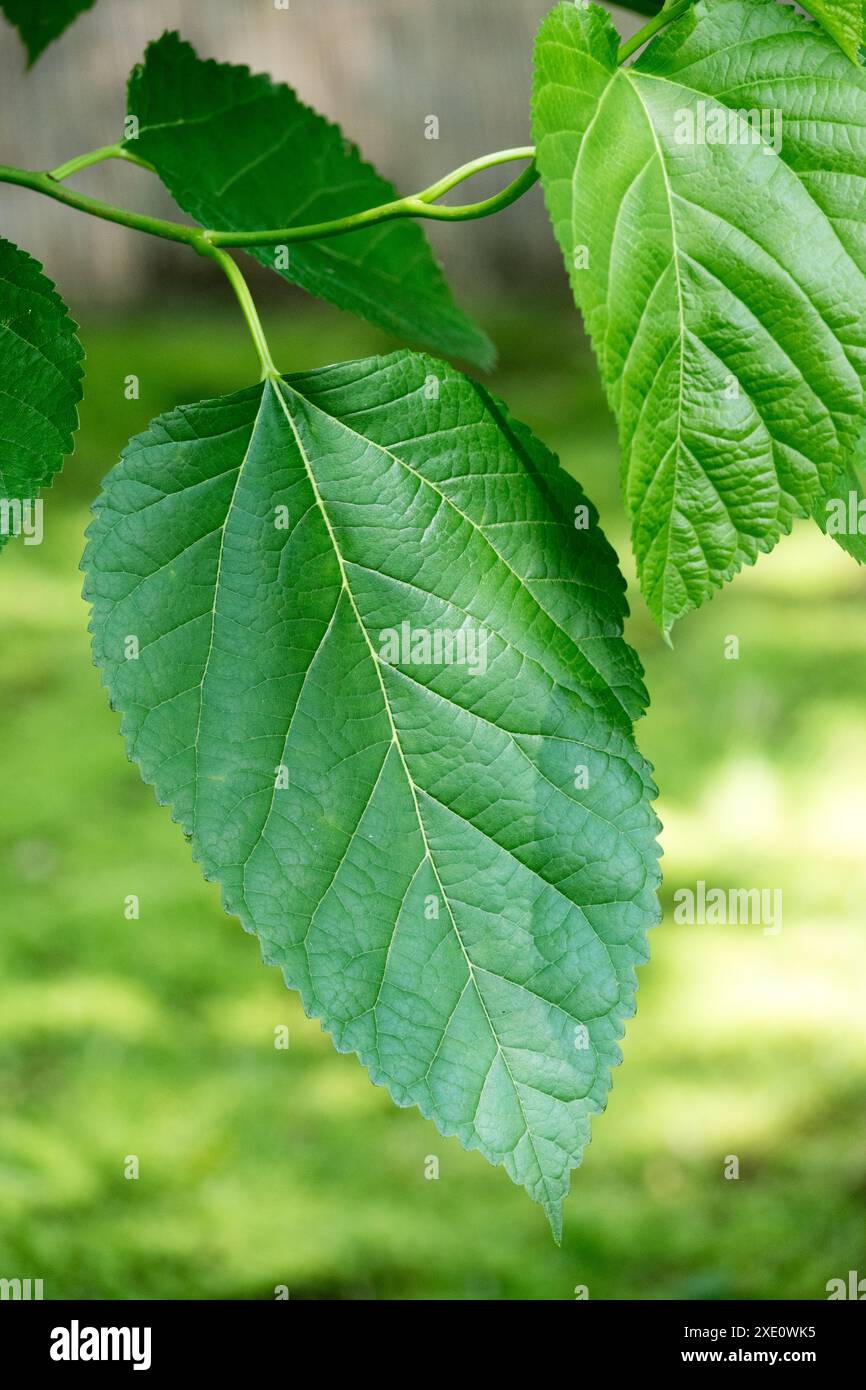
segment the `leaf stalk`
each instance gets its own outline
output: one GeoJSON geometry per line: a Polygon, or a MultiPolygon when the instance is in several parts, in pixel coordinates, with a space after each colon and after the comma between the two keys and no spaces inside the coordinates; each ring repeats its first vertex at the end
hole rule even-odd
{"type": "Polygon", "coordinates": [[[48,176],[57,182],[62,182],[76,173],[91,166],[114,159],[126,161],[155,172],[155,167],[149,162],[135,155],[124,144],[117,143],[104,146],[76,157],[50,171],[48,176]]]}
{"type": "Polygon", "coordinates": [[[620,64],[624,63],[657,33],[683,15],[693,4],[695,0],[665,0],[664,8],[619,48],[618,59],[620,64]]]}
{"type": "Polygon", "coordinates": [[[198,248],[202,254],[217,262],[225,273],[235,293],[250,332],[260,364],[262,380],[279,379],[280,373],[273,360],[267,339],[247,282],[236,262],[227,252],[218,247],[202,243],[198,248]]]}

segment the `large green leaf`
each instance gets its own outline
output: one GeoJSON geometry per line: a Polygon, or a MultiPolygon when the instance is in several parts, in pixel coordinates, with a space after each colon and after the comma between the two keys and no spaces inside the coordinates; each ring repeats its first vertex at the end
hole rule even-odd
{"type": "Polygon", "coordinates": [[[589,1135],[589,1117],[604,1107],[624,1021],[634,1011],[635,967],[646,958],[645,930],[656,920],[657,851],[649,769],[636,750],[631,725],[644,700],[639,663],[621,637],[624,583],[587,500],[541,445],[486,392],[441,362],[401,352],[273,382],[163,416],[132,444],[104,486],[85,558],[95,656],[122,721],[129,754],[181,824],[207,877],[221,880],[226,909],[237,914],[342,1050],[355,1050],[376,1082],[505,1169],[543,1205],[558,1236],[561,1200],[589,1135]],[[447,635],[463,632],[464,660],[448,660],[447,635]]]}
{"type": "MultiPolygon", "coordinates": [[[[204,225],[220,230],[260,230],[321,223],[392,201],[397,194],[343,137],[339,129],[299,101],[292,89],[241,67],[201,60],[177,34],[167,34],[148,48],[144,64],[132,72],[128,110],[139,120],[139,137],[127,144],[152,163],[179,205],[204,225]]],[[[306,290],[365,317],[398,336],[487,367],[493,360],[492,343],[455,304],[420,226],[408,221],[395,221],[332,239],[258,248],[251,252],[265,265],[306,290]]]]}
{"type": "MultiPolygon", "coordinates": [[[[659,43],[654,57],[659,70],[675,76],[683,69],[691,86],[706,92],[714,80],[717,50],[726,50],[731,65],[721,99],[729,104],[734,94],[746,109],[768,109],[782,112],[781,158],[794,171],[811,198],[829,220],[834,233],[859,270],[860,277],[866,277],[866,226],[862,211],[862,172],[866,158],[866,77],[861,70],[853,71],[825,41],[786,6],[753,0],[749,5],[716,4],[690,34],[686,28],[659,43]]],[[[861,491],[858,473],[866,461],[866,423],[860,416],[845,433],[846,447],[836,452],[832,466],[822,473],[821,487],[812,497],[810,509],[824,531],[828,515],[837,516],[838,503],[861,491]],[[854,439],[853,454],[847,443],[854,439]]],[[[854,558],[866,562],[866,544],[860,532],[830,530],[829,534],[854,558]]]]}
{"type": "Polygon", "coordinates": [[[790,529],[794,516],[809,514],[848,463],[863,424],[866,371],[866,243],[862,207],[862,173],[866,151],[866,78],[820,30],[774,0],[703,0],[649,46],[633,68],[617,68],[617,36],[605,12],[562,4],[545,20],[538,42],[533,121],[547,202],[620,428],[624,486],[643,592],[664,631],[790,529]],[[766,112],[766,126],[748,119],[751,107],[766,112]]]}
{"type": "Polygon", "coordinates": [[[32,65],[45,49],[84,11],[91,8],[96,0],[0,0],[0,8],[7,18],[19,31],[28,53],[29,64],[32,65]]]}
{"type": "Polygon", "coordinates": [[[49,485],[73,446],[73,436],[78,424],[77,406],[82,394],[82,351],[66,307],[37,262],[14,244],[0,238],[0,459],[0,547],[21,524],[21,503],[33,503],[39,490],[49,485]]]}
{"type": "Polygon", "coordinates": [[[866,44],[866,0],[803,0],[804,6],[819,22],[853,61],[858,63],[862,61],[866,44]]]}

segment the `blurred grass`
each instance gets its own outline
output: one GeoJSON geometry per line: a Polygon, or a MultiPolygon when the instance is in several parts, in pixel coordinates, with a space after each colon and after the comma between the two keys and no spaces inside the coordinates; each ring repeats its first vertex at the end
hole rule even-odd
{"type": "MultiPolygon", "coordinates": [[[[673,653],[661,643],[633,586],[629,632],[645,663],[654,707],[638,733],[662,787],[667,907],[679,884],[783,888],[784,931],[768,938],[756,927],[680,927],[667,920],[656,932],[611,1104],[574,1179],[561,1250],[552,1244],[542,1215],[508,1179],[373,1088],[353,1057],[339,1056],[202,880],[179,833],[128,764],[89,656],[77,569],[89,501],[126,439],[162,409],[248,384],[254,364],[236,317],[158,318],[148,311],[135,321],[85,324],[89,376],[78,451],[47,501],[44,545],[10,545],[0,561],[0,731],[6,793],[0,836],[0,1277],[43,1277],[47,1297],[268,1297],[283,1283],[295,1298],[569,1298],[580,1283],[596,1298],[823,1298],[826,1280],[866,1265],[863,1234],[866,1095],[866,932],[866,615],[864,575],[814,528],[803,528],[676,633],[673,653]],[[124,919],[125,897],[140,896],[141,920],[124,919]],[[728,1154],[740,1157],[740,1180],[723,1179],[728,1154]],[[140,1180],[124,1180],[124,1159],[139,1156],[140,1180]],[[290,1050],[274,1049],[274,1028],[289,1026],[290,1050]],[[740,660],[723,659],[728,634],[740,638],[740,660]],[[440,1180],[424,1180],[426,1156],[439,1157],[440,1180]],[[140,378],[140,399],[125,400],[126,375],[140,378]]],[[[504,353],[492,386],[556,449],[592,495],[631,578],[627,533],[617,491],[615,435],[573,318],[536,304],[531,315],[492,323],[504,353]]],[[[361,324],[313,308],[270,315],[277,360],[289,371],[382,349],[387,343],[361,324]]]]}

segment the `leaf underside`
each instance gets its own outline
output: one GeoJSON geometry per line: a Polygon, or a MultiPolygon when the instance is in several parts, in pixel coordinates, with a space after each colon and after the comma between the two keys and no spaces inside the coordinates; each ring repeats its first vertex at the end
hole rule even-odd
{"type": "MultiPolygon", "coordinates": [[[[64,303],[36,261],[12,243],[0,237],[0,487],[0,498],[6,503],[32,501],[61,468],[64,456],[71,452],[78,422],[77,407],[82,395],[82,350],[64,303]]],[[[10,522],[0,526],[0,548],[10,539],[10,522]]]]}
{"type": "MultiPolygon", "coordinates": [[[[190,45],[171,32],[149,46],[143,64],[132,72],[127,106],[140,122],[139,138],[127,142],[129,149],[150,161],[178,204],[201,224],[220,231],[247,231],[318,224],[390,202],[397,196],[393,186],[377,174],[335,126],[301,102],[291,88],[242,67],[200,60],[190,45]]],[[[262,264],[309,292],[357,314],[400,337],[486,367],[492,365],[495,353],[489,338],[456,306],[420,225],[400,219],[324,241],[250,248],[262,264]]]]}
{"type": "Polygon", "coordinates": [[[561,4],[543,23],[537,46],[533,121],[548,207],[619,425],[625,501],[630,514],[641,585],[650,609],[665,631],[787,532],[796,516],[818,514],[849,463],[863,426],[866,371],[866,207],[862,171],[866,164],[866,77],[819,28],[773,0],[703,0],[656,39],[631,69],[616,67],[618,37],[604,11],[561,4]],[[764,126],[741,113],[767,111],[764,126]],[[725,142],[706,138],[714,127],[725,142]]]}
{"type": "Polygon", "coordinates": [[[18,29],[27,50],[29,65],[33,64],[41,54],[79,15],[93,6],[96,0],[0,0],[0,8],[10,23],[18,29]]]}
{"type": "Polygon", "coordinates": [[[573,524],[587,500],[541,445],[486,392],[442,362],[403,352],[272,382],[163,416],[130,445],[97,503],[84,562],[95,656],[122,721],[129,754],[183,827],[207,877],[221,881],[225,909],[238,915],[343,1051],[356,1051],[374,1081],[506,1170],[544,1206],[558,1239],[563,1196],[589,1136],[589,1117],[604,1108],[624,1021],[634,1011],[635,967],[646,959],[646,930],[657,918],[658,853],[649,768],[636,750],[631,726],[645,702],[639,662],[622,638],[625,586],[591,507],[587,530],[573,524]],[[410,634],[474,632],[486,655],[474,665],[391,642],[406,623],[410,634]],[[124,659],[130,634],[141,644],[138,659],[124,659]]]}

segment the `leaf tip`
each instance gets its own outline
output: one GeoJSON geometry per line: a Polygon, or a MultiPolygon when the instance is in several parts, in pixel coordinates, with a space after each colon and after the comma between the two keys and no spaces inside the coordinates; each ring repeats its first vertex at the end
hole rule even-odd
{"type": "Polygon", "coordinates": [[[477,345],[474,350],[471,362],[486,373],[490,373],[496,368],[498,361],[498,351],[494,342],[484,331],[479,329],[476,335],[477,345]]]}
{"type": "Polygon", "coordinates": [[[549,1223],[553,1239],[557,1247],[561,1247],[563,1230],[562,1205],[561,1199],[543,1201],[543,1207],[549,1223]]]}

